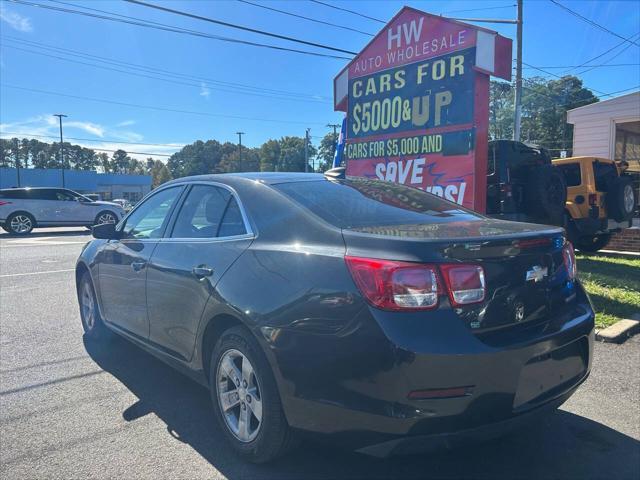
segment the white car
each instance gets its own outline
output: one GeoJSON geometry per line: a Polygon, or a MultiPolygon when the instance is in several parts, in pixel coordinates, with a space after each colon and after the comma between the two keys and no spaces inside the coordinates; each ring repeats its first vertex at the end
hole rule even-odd
{"type": "Polygon", "coordinates": [[[119,204],[102,201],[94,201],[72,190],[60,188],[37,188],[16,188],[0,190],[0,224],[4,230],[12,234],[23,235],[30,233],[36,227],[89,226],[105,223],[117,223],[125,214],[124,210],[119,204]]]}

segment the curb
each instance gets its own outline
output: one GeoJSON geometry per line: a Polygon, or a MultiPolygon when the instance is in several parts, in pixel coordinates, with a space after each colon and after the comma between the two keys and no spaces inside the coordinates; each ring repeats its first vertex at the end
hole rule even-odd
{"type": "Polygon", "coordinates": [[[636,258],[640,257],[640,252],[625,251],[613,250],[601,250],[594,254],[589,254],[585,252],[580,252],[586,255],[594,255],[601,254],[607,256],[621,257],[632,258],[636,258]]]}
{"type": "Polygon", "coordinates": [[[604,329],[597,331],[595,335],[596,340],[608,343],[623,343],[628,338],[640,331],[640,313],[633,315],[631,319],[626,319],[620,320],[614,324],[604,329]]]}

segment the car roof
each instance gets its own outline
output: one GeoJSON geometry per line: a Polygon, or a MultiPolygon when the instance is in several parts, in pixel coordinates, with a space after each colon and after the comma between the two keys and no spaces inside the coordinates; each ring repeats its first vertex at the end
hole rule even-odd
{"type": "Polygon", "coordinates": [[[1,189],[0,191],[11,191],[30,190],[67,190],[69,189],[58,187],[10,187],[12,188],[1,189]]]}
{"type": "Polygon", "coordinates": [[[324,175],[319,173],[277,172],[244,172],[242,173],[208,174],[191,176],[179,178],[166,183],[164,185],[195,182],[215,182],[225,184],[232,186],[238,184],[250,182],[258,182],[270,185],[285,183],[307,181],[315,181],[327,179],[324,175]]]}

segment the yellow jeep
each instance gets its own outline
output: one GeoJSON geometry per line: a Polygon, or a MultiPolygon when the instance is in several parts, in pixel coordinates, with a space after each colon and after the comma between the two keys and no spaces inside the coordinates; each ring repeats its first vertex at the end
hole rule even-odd
{"type": "Polygon", "coordinates": [[[608,159],[592,157],[569,157],[571,158],[555,159],[551,163],[562,172],[567,186],[567,197],[564,224],[567,234],[578,249],[587,252],[595,252],[605,247],[609,241],[612,233],[631,226],[632,218],[637,204],[632,185],[630,176],[625,174],[628,165],[624,162],[617,162],[608,159]]]}

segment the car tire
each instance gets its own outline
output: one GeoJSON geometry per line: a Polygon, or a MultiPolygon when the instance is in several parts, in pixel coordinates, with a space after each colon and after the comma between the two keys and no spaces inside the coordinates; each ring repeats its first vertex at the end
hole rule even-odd
{"type": "Polygon", "coordinates": [[[7,219],[5,224],[3,228],[11,234],[14,235],[26,235],[30,233],[36,225],[34,217],[30,214],[26,212],[17,212],[10,215],[7,219]]]}
{"type": "Polygon", "coordinates": [[[98,225],[106,223],[111,223],[115,224],[118,223],[118,218],[116,214],[108,210],[104,210],[99,213],[95,218],[94,225],[98,225]]]}
{"type": "Polygon", "coordinates": [[[586,253],[594,253],[606,247],[609,242],[611,238],[611,234],[602,234],[600,235],[588,236],[584,236],[579,238],[574,241],[574,246],[580,251],[586,253]]]}
{"type": "Polygon", "coordinates": [[[216,418],[227,439],[235,451],[246,459],[254,463],[262,463],[270,461],[289,451],[295,445],[295,437],[285,418],[276,383],[267,359],[257,341],[245,327],[232,327],[224,332],[216,343],[211,358],[209,378],[211,394],[216,418]]]}
{"type": "Polygon", "coordinates": [[[612,180],[607,190],[606,203],[609,216],[618,222],[623,222],[631,219],[636,206],[636,201],[630,176],[621,176],[612,180]]]}
{"type": "Polygon", "coordinates": [[[536,218],[551,224],[560,225],[562,221],[563,215],[566,207],[567,191],[566,182],[561,172],[557,169],[549,165],[542,166],[530,172],[530,178],[525,187],[525,205],[527,213],[536,218]]]}
{"type": "Polygon", "coordinates": [[[82,276],[78,285],[78,299],[80,310],[81,321],[85,337],[94,341],[100,341],[108,339],[112,335],[110,331],[105,325],[100,314],[94,287],[89,273],[85,272],[82,276]]]}

